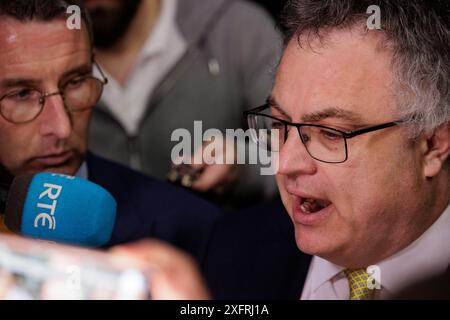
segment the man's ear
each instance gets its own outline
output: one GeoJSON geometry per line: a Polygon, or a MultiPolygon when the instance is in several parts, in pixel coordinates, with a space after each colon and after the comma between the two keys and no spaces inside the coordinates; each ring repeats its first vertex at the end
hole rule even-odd
{"type": "Polygon", "coordinates": [[[450,155],[450,123],[442,125],[435,130],[434,133],[429,135],[426,140],[427,145],[425,154],[424,155],[424,175],[429,178],[436,176],[448,160],[450,155]]]}

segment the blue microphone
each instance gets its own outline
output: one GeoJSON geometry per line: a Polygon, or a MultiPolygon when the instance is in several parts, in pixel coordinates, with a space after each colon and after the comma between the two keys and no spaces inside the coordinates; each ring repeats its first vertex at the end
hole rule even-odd
{"type": "Polygon", "coordinates": [[[14,179],[9,189],[5,207],[5,225],[12,231],[33,238],[83,246],[94,247],[102,246],[108,242],[111,236],[115,221],[117,204],[112,195],[103,188],[87,180],[66,175],[51,173],[39,173],[35,175],[19,176],[14,179]]]}

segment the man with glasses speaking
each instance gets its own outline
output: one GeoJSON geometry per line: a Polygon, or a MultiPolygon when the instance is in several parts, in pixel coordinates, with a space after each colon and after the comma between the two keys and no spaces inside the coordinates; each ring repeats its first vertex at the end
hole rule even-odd
{"type": "Polygon", "coordinates": [[[9,184],[13,177],[45,171],[83,177],[102,186],[114,196],[118,204],[115,225],[112,236],[107,247],[145,237],[153,237],[166,240],[200,259],[204,252],[207,238],[216,216],[216,209],[184,191],[157,181],[88,153],[87,148],[88,125],[92,109],[98,101],[107,80],[93,59],[92,32],[89,19],[81,8],[82,25],[80,29],[69,28],[67,21],[69,17],[68,8],[73,5],[77,5],[77,1],[14,0],[16,1],[0,1],[0,183],[9,184]]]}
{"type": "Polygon", "coordinates": [[[288,2],[280,25],[285,37],[285,46],[272,93],[266,105],[247,112],[246,116],[255,141],[278,157],[277,183],[297,247],[304,253],[296,252],[290,244],[289,231],[282,232],[282,206],[272,205],[231,217],[224,217],[213,240],[207,264],[207,275],[214,295],[219,298],[368,299],[387,299],[397,296],[403,289],[429,277],[445,273],[450,264],[450,7],[448,1],[362,1],[350,0],[328,1],[294,0],[288,2]],[[371,22],[377,13],[382,24],[377,28],[371,22]]]}

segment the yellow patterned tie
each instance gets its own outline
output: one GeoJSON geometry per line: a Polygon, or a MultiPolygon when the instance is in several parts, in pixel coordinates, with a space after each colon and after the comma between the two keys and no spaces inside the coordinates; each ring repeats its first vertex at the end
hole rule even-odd
{"type": "Polygon", "coordinates": [[[369,289],[367,285],[367,280],[370,276],[366,273],[365,269],[361,268],[362,269],[350,270],[345,270],[344,272],[348,280],[350,289],[350,300],[368,300],[373,299],[374,290],[369,289]]]}

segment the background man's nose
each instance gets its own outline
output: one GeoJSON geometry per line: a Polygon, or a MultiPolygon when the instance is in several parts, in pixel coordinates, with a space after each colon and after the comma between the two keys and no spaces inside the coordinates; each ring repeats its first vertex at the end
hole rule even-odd
{"type": "Polygon", "coordinates": [[[70,135],[72,128],[72,124],[70,116],[65,107],[63,99],[61,95],[53,95],[45,98],[45,104],[39,118],[41,122],[41,134],[46,136],[51,135],[55,136],[60,140],[67,139],[70,135]]]}

